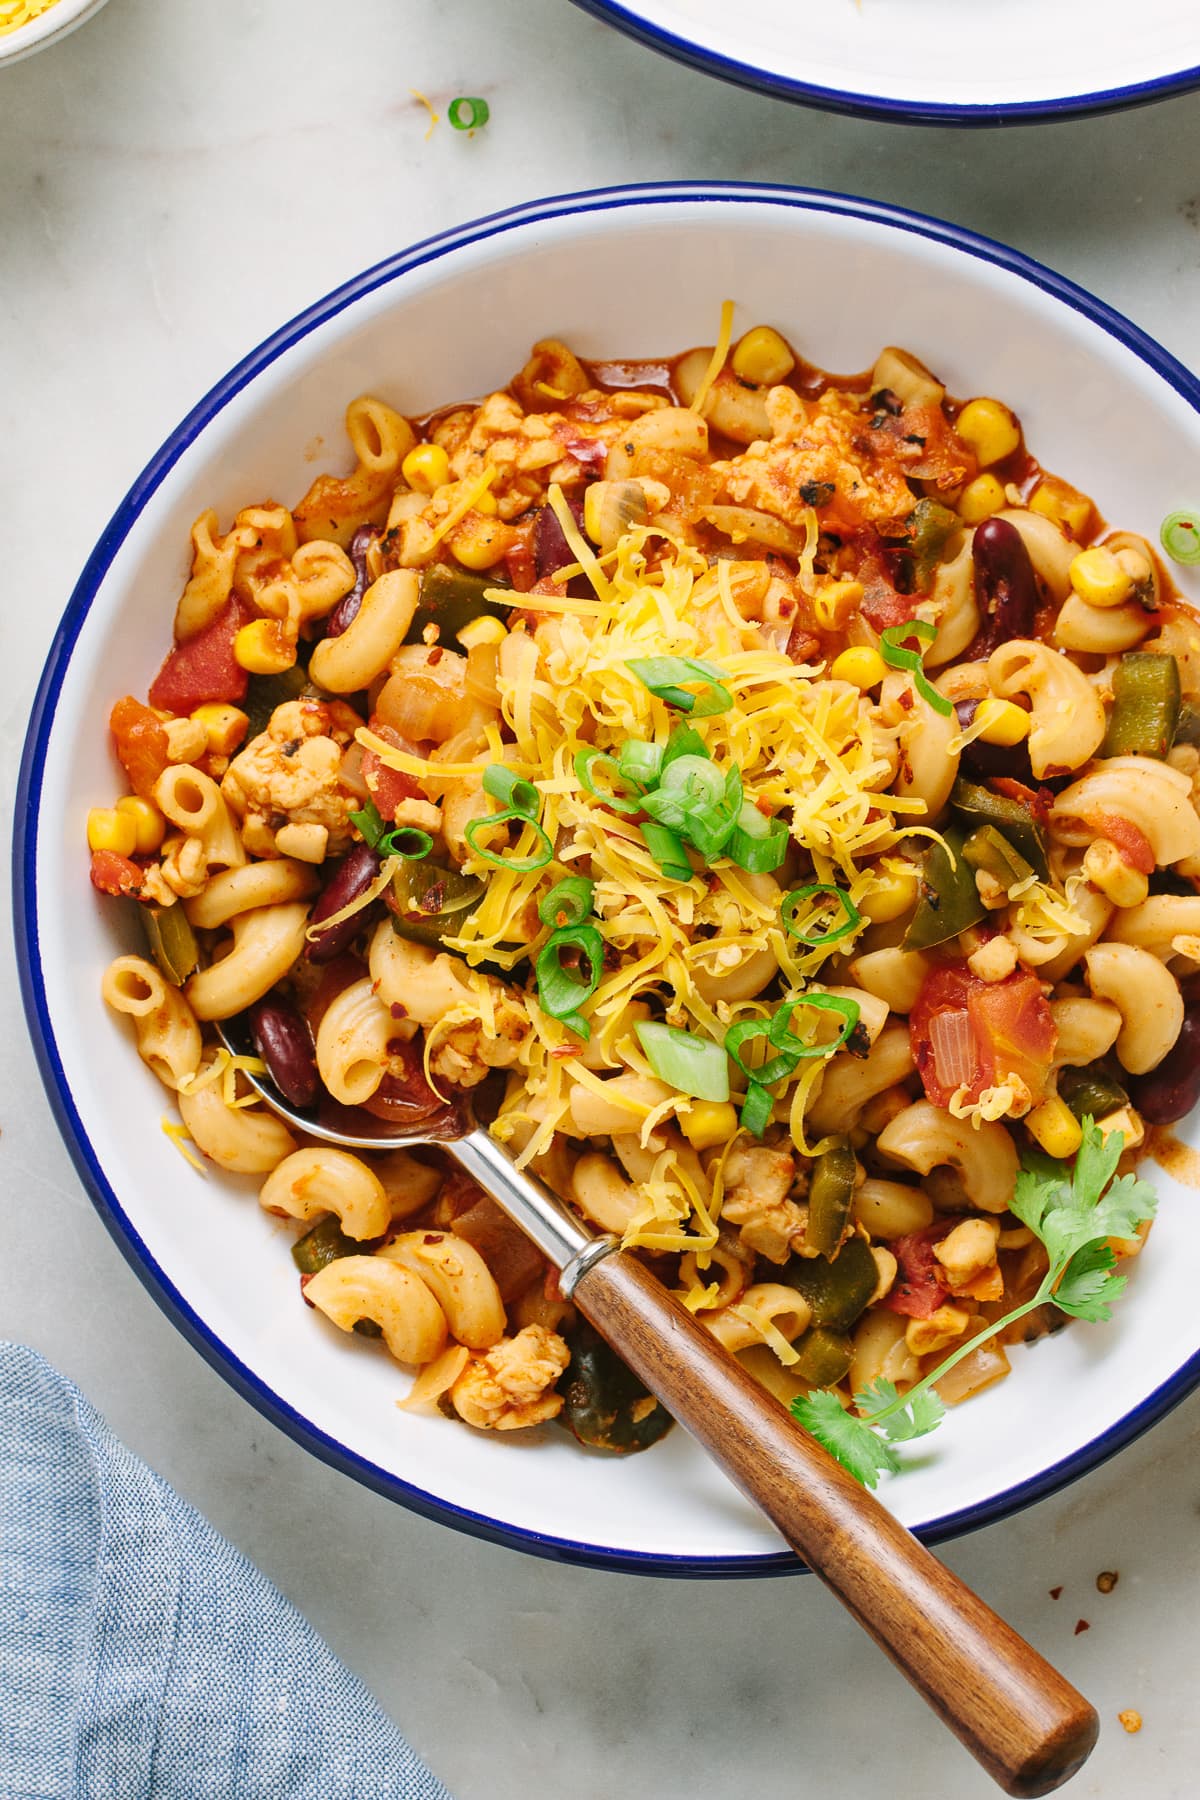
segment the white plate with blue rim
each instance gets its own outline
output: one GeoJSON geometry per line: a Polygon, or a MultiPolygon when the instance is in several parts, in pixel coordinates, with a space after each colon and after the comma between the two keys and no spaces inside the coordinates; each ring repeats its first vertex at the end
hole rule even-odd
{"type": "MultiPolygon", "coordinates": [[[[284,326],[215,385],[154,455],[106,527],[65,610],[32,712],[18,793],[14,875],[18,940],[28,1020],[47,1091],[79,1173],[122,1252],[178,1328],[248,1401],[315,1454],[401,1503],[466,1531],[546,1556],[655,1574],[718,1575],[790,1572],[799,1566],[766,1524],[680,1431],[628,1461],[587,1454],[555,1426],[516,1442],[396,1409],[409,1377],[379,1346],[343,1336],[301,1303],[287,1232],[258,1209],[252,1180],[193,1172],[159,1128],[167,1098],[100,1001],[100,974],[113,955],[135,947],[136,923],[91,890],[84,841],[87,808],[111,803],[120,772],[103,754],[112,699],[147,690],[169,636],[172,603],[187,576],[189,523],[211,505],[223,519],[263,494],[297,500],[313,479],[306,448],[316,436],[338,443],[346,401],[368,388],[413,415],[505,384],[538,337],[555,331],[587,358],[655,357],[714,340],[722,300],[736,301],[735,329],[770,321],[814,364],[841,371],[869,367],[883,344],[906,344],[961,395],[996,394],[1013,404],[1042,463],[1091,493],[1104,516],[1152,537],[1165,514],[1194,503],[1185,475],[1200,466],[1200,383],[1127,320],[1040,265],[959,228],[845,196],[735,184],[682,184],[597,191],[540,201],[460,227],[389,257],[284,326]]],[[[961,1408],[880,1492],[901,1519],[933,1542],[997,1519],[1091,1469],[1161,1417],[1200,1380],[1200,1314],[1194,1302],[1200,1219],[1194,1196],[1156,1169],[1161,1216],[1110,1325],[1076,1325],[1015,1355],[1009,1379],[961,1408]]]]}
{"type": "Polygon", "coordinates": [[[1056,119],[1153,101],[1200,85],[1200,9],[1193,0],[1144,0],[1134,20],[1122,0],[1012,0],[1002,9],[945,0],[756,0],[731,8],[725,0],[576,0],[576,4],[656,50],[728,81],[832,110],[917,123],[980,124],[1056,119]]]}

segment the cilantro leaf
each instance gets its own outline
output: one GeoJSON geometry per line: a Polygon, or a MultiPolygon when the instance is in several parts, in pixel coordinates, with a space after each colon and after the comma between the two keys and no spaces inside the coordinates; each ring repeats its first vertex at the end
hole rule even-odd
{"type": "Polygon", "coordinates": [[[1153,1216],[1157,1199],[1151,1186],[1132,1175],[1113,1179],[1124,1145],[1123,1133],[1111,1132],[1106,1139],[1090,1117],[1083,1120],[1081,1142],[1072,1172],[1037,1153],[1027,1153],[1017,1179],[1010,1210],[1044,1242],[1056,1274],[1083,1247],[1109,1236],[1132,1237],[1140,1223],[1153,1216]]]}
{"type": "Polygon", "coordinates": [[[874,1489],[882,1472],[898,1472],[901,1465],[895,1451],[865,1422],[845,1410],[835,1394],[827,1390],[815,1390],[808,1396],[794,1399],[790,1408],[800,1424],[864,1486],[874,1489]]]}
{"type": "Polygon", "coordinates": [[[855,1396],[855,1404],[868,1422],[879,1426],[891,1443],[906,1442],[928,1434],[939,1425],[945,1414],[945,1407],[939,1396],[930,1389],[914,1392],[902,1399],[895,1384],[884,1378],[878,1378],[873,1384],[855,1396]]]}
{"type": "Polygon", "coordinates": [[[1106,1322],[1111,1316],[1111,1306],[1127,1286],[1127,1276],[1111,1274],[1117,1259],[1108,1244],[1102,1240],[1096,1240],[1077,1251],[1071,1259],[1052,1296],[1055,1305],[1072,1316],[1092,1322],[1106,1322]]]}

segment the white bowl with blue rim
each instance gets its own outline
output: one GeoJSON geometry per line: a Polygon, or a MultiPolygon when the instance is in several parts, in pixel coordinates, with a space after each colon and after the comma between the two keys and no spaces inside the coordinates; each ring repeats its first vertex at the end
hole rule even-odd
{"type": "Polygon", "coordinates": [[[734,83],[832,110],[916,123],[983,124],[1062,118],[1150,102],[1200,85],[1200,10],[1193,0],[1142,0],[1135,17],[1121,0],[1011,0],[1002,8],[940,0],[746,0],[734,8],[725,0],[575,0],[577,4],[653,49],[734,83]]]}
{"type": "MultiPolygon", "coordinates": [[[[472,223],[405,250],[337,290],[256,349],[203,399],[150,461],[107,527],[67,607],[34,705],[17,800],[16,913],[28,1018],[48,1093],[80,1175],[119,1246],[158,1302],[205,1357],[264,1414],[317,1455],[405,1505],[465,1530],[551,1557],[662,1574],[776,1573],[799,1566],[768,1527],[680,1431],[629,1461],[584,1452],[556,1426],[516,1441],[396,1410],[408,1378],[379,1346],[344,1336],[300,1302],[289,1233],[257,1208],[254,1181],[192,1171],[159,1128],[169,1100],[99,999],[101,973],[111,956],[136,947],[136,919],[91,890],[84,841],[85,812],[121,791],[120,771],[106,754],[108,708],[120,694],[144,693],[169,639],[172,607],[188,571],[188,525],[209,506],[226,522],[238,507],[267,495],[296,501],[313,479],[306,445],[338,442],[346,401],[367,389],[414,415],[504,384],[540,335],[559,333],[587,358],[656,357],[714,339],[722,299],[735,299],[737,329],[765,320],[781,328],[810,361],[839,372],[868,367],[884,343],[907,345],[960,394],[992,393],[1012,402],[1043,465],[1089,491],[1106,518],[1153,537],[1164,514],[1196,503],[1185,477],[1200,466],[1200,384],[1132,324],[1038,264],[958,228],[865,201],[780,188],[690,184],[608,190],[546,200],[472,223]]],[[[1014,1356],[1011,1377],[960,1409],[881,1493],[901,1519],[932,1542],[999,1518],[1089,1470],[1157,1420],[1200,1379],[1200,1313],[1193,1302],[1200,1222],[1196,1198],[1155,1169],[1161,1216],[1111,1324],[1072,1327],[1014,1356]]]]}
{"type": "Polygon", "coordinates": [[[101,9],[107,0],[55,0],[54,4],[10,32],[0,35],[0,67],[17,62],[64,39],[101,9]]]}

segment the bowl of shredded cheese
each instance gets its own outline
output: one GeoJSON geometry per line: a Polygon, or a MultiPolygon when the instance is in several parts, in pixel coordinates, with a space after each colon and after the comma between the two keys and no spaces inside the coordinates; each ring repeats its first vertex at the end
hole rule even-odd
{"type": "Polygon", "coordinates": [[[17,61],[64,38],[100,10],[106,0],[0,0],[0,63],[17,61]]]}
{"type": "Polygon", "coordinates": [[[244,1074],[268,1075],[295,1105],[413,1119],[466,1092],[499,1138],[597,1229],[616,1231],[799,1421],[931,1541],[994,1519],[1080,1475],[1153,1423],[1200,1377],[1200,1332],[1190,1294],[1200,1217],[1187,1192],[1200,915],[1200,596],[1181,519],[1200,442],[1200,384],[1132,325],[1044,268],[955,227],[854,199],[766,187],[679,184],[553,198],[461,227],[382,262],[279,331],[196,405],[122,502],[72,596],[33,711],[17,812],[16,887],[27,1013],[50,1099],[81,1176],[123,1253],[182,1332],[249,1400],[314,1453],[400,1502],[470,1532],[553,1557],[666,1574],[776,1573],[797,1567],[763,1522],[579,1324],[535,1252],[432,1153],[328,1154],[259,1109],[244,1074]],[[231,1053],[212,1029],[243,1021],[254,1055],[231,1053]]]}

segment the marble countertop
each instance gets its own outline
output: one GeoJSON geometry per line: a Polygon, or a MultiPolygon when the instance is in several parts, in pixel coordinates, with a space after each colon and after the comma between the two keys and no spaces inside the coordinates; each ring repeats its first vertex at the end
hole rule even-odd
{"type": "MultiPolygon", "coordinates": [[[[0,74],[0,541],[4,547],[3,789],[11,795],[30,699],[61,608],[86,555],[133,475],[201,392],[278,323],[363,266],[433,230],[544,192],[663,177],[734,176],[842,189],[940,214],[1028,250],[1114,303],[1194,367],[1200,353],[1200,95],[1098,120],[983,133],[880,125],[821,115],[733,90],[659,59],[558,0],[116,0],[62,45],[0,74]],[[440,110],[459,91],[488,97],[492,122],[472,139],[429,125],[417,88],[440,110]]],[[[59,1143],[37,1075],[6,950],[0,1038],[0,1120],[4,1199],[0,1331],[35,1345],[84,1386],[118,1431],[276,1580],[375,1691],[460,1800],[508,1800],[562,1790],[584,1800],[747,1793],[778,1800],[806,1791],[980,1800],[995,1791],[813,1580],[676,1584],[558,1567],[462,1537],[410,1515],[310,1459],[226,1388],[158,1313],[99,1224],[59,1143]]],[[[1195,1597],[1200,1579],[1200,1395],[1120,1457],[1055,1499],[947,1548],[946,1559],[1096,1701],[1104,1723],[1100,1747],[1070,1792],[1108,1800],[1196,1794],[1195,1597]],[[1117,1722],[1126,1707],[1145,1718],[1136,1737],[1117,1722]],[[1100,1570],[1120,1571],[1115,1590],[1097,1591],[1100,1570]]]]}

